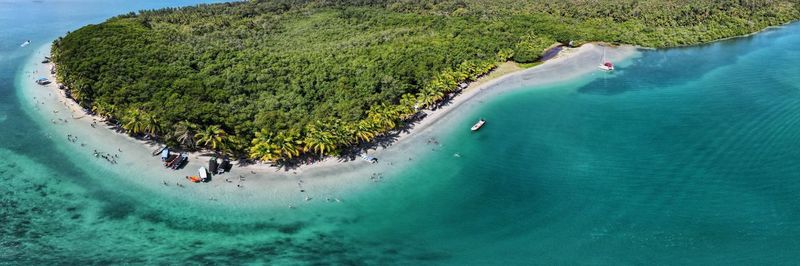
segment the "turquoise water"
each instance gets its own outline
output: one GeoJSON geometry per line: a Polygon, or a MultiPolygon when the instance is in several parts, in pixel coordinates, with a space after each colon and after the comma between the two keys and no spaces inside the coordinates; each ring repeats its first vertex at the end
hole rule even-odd
{"type": "MultiPolygon", "coordinates": [[[[752,36],[696,47],[648,51],[611,75],[594,74],[564,84],[511,91],[476,103],[465,118],[444,121],[436,134],[442,146],[421,147],[412,167],[385,172],[384,181],[337,204],[323,204],[308,208],[248,210],[210,208],[165,198],[119,181],[133,176],[118,176],[69,152],[74,148],[59,138],[21,103],[17,86],[25,60],[42,44],[70,30],[123,12],[166,5],[157,1],[0,2],[0,117],[0,250],[0,264],[181,264],[186,263],[277,264],[795,264],[800,257],[800,85],[800,23],[752,36]],[[477,135],[465,131],[480,116],[490,121],[477,135]],[[33,43],[25,49],[18,45],[29,38],[33,43]],[[39,14],[45,9],[53,9],[45,17],[39,14]]],[[[171,1],[169,6],[188,4],[193,1],[171,1]]]]}

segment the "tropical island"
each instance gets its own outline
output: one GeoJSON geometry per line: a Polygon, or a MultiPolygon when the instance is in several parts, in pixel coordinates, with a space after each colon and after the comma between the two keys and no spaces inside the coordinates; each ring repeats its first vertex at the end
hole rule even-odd
{"type": "Polygon", "coordinates": [[[472,0],[450,1],[251,1],[143,11],[118,16],[100,24],[86,26],[54,41],[51,52],[58,79],[81,106],[114,122],[133,136],[147,135],[165,143],[187,149],[205,148],[280,164],[302,156],[321,157],[355,149],[414,120],[421,109],[434,107],[458,93],[463,84],[485,75],[505,61],[532,67],[548,48],[561,44],[579,45],[590,42],[665,47],[695,44],[751,33],[800,18],[800,3],[796,1],[629,1],[490,1],[472,0]]]}

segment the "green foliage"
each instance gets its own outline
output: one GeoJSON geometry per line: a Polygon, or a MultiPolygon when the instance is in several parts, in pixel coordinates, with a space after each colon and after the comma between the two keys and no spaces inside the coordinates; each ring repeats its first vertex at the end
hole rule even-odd
{"type": "Polygon", "coordinates": [[[529,34],[524,36],[521,41],[516,44],[513,56],[513,60],[520,63],[528,63],[537,61],[548,47],[552,46],[556,41],[548,37],[542,36],[538,36],[533,34],[529,34]]]}
{"type": "Polygon", "coordinates": [[[203,130],[195,134],[196,141],[195,145],[203,146],[215,151],[223,151],[227,150],[231,139],[225,131],[224,129],[217,125],[212,125],[207,127],[203,130]]]}
{"type": "Polygon", "coordinates": [[[106,117],[120,121],[130,133],[163,136],[166,141],[192,148],[196,145],[216,150],[247,152],[253,157],[272,161],[299,156],[301,151],[320,155],[335,154],[343,147],[376,138],[413,116],[419,108],[436,105],[463,82],[474,80],[490,71],[501,61],[535,62],[546,48],[556,42],[578,42],[601,41],[657,47],[692,44],[748,33],[800,17],[797,0],[702,1],[698,0],[602,0],[548,0],[530,1],[508,0],[299,0],[271,0],[242,2],[145,11],[118,16],[98,25],[89,25],[56,40],[52,50],[59,80],[68,86],[73,96],[83,105],[106,117]]]}

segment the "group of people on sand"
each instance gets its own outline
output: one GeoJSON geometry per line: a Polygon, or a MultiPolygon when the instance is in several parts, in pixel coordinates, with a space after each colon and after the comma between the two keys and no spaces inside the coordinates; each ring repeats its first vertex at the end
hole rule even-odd
{"type": "MultiPolygon", "coordinates": [[[[118,164],[117,159],[119,158],[119,154],[114,154],[101,152],[95,149],[93,151],[93,155],[98,158],[103,158],[108,162],[112,164],[118,164]]],[[[73,143],[78,143],[78,136],[73,135],[71,134],[67,134],[67,140],[73,143]]],[[[50,119],[53,124],[57,124],[57,122],[68,123],[67,119],[58,118],[54,119],[50,119]]],[[[97,124],[96,119],[89,125],[93,128],[96,128],[97,124]]],[[[81,141],[80,146],[85,148],[86,144],[81,141]]],[[[55,109],[52,113],[56,114],[59,112],[55,109]]],[[[122,152],[121,148],[117,148],[120,153],[122,152]]],[[[36,99],[36,97],[33,98],[36,99]]]]}

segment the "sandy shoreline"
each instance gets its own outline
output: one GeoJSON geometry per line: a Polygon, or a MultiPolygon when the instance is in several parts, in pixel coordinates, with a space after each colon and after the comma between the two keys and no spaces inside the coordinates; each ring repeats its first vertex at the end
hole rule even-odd
{"type": "MultiPolygon", "coordinates": [[[[599,73],[597,67],[604,49],[594,44],[587,44],[579,48],[566,49],[555,58],[533,68],[516,71],[488,81],[474,82],[448,104],[434,111],[426,110],[427,116],[406,132],[401,132],[391,146],[368,151],[370,155],[380,158],[380,164],[370,164],[359,159],[343,162],[333,157],[310,165],[303,165],[287,171],[263,164],[256,164],[243,167],[235,166],[230,173],[216,176],[209,183],[193,184],[186,181],[183,176],[196,174],[198,168],[207,166],[209,157],[196,152],[190,154],[190,160],[184,169],[175,171],[163,168],[158,158],[150,155],[156,146],[106,128],[99,117],[87,116],[78,104],[66,98],[55,84],[41,86],[32,81],[41,76],[53,79],[49,72],[50,64],[40,64],[40,60],[49,53],[49,44],[39,48],[24,67],[23,81],[18,81],[22,88],[21,99],[31,104],[31,110],[43,118],[40,122],[53,128],[59,135],[53,136],[67,139],[66,135],[77,136],[72,146],[84,152],[83,156],[91,158],[94,150],[119,157],[119,164],[110,164],[101,158],[96,161],[103,170],[122,176],[130,175],[133,170],[140,178],[126,179],[129,184],[177,198],[184,198],[188,195],[197,199],[208,199],[210,205],[250,207],[268,206],[295,207],[318,202],[336,203],[345,202],[348,193],[378,182],[371,176],[402,168],[413,163],[407,154],[418,154],[426,149],[426,140],[435,135],[433,124],[443,120],[462,119],[469,111],[461,112],[478,98],[487,98],[510,89],[535,86],[565,81],[593,73],[599,73]],[[181,193],[175,193],[177,183],[182,184],[181,193]],[[93,121],[98,121],[96,127],[91,126],[93,121]]],[[[606,57],[613,61],[620,62],[637,54],[636,48],[629,46],[606,48],[606,57]]]]}

